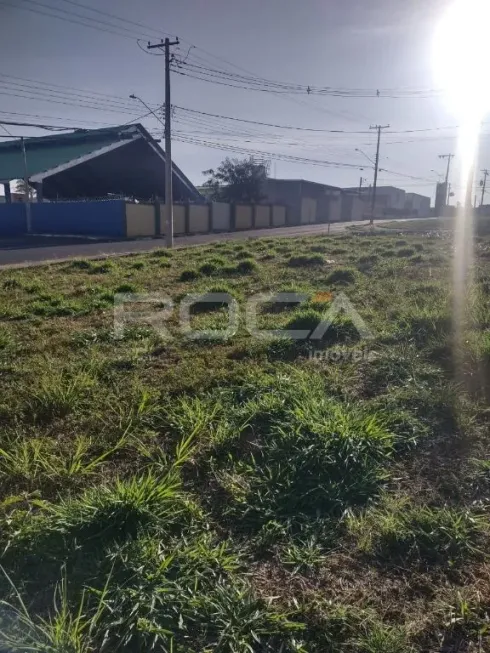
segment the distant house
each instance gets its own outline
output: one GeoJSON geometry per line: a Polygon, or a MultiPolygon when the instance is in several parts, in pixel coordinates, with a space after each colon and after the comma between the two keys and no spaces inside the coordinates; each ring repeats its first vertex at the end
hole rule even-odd
{"type": "Polygon", "coordinates": [[[431,214],[431,198],[415,193],[406,193],[405,202],[405,209],[408,215],[419,217],[429,217],[431,214]]]}
{"type": "Polygon", "coordinates": [[[265,182],[263,203],[279,204],[287,207],[287,224],[303,224],[336,222],[341,220],[341,189],[337,187],[300,179],[276,179],[270,178],[265,182]]]}

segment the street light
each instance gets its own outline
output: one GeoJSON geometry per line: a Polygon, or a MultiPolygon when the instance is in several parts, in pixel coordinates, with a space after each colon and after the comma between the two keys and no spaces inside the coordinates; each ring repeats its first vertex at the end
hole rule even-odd
{"type": "Polygon", "coordinates": [[[155,113],[151,107],[138,96],[134,95],[136,94],[133,94],[129,95],[129,99],[137,100],[163,125],[164,127],[164,123],[160,117],[155,113]]]}

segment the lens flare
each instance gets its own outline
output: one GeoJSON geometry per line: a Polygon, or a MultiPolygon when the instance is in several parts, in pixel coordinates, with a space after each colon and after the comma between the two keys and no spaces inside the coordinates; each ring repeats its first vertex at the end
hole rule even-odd
{"type": "Polygon", "coordinates": [[[490,21],[490,0],[456,0],[446,11],[436,30],[433,46],[433,62],[436,81],[444,90],[450,109],[462,118],[481,119],[490,108],[490,85],[488,81],[488,33],[490,21]]]}
{"type": "Polygon", "coordinates": [[[433,63],[437,86],[442,86],[450,110],[454,112],[461,124],[458,140],[462,187],[465,191],[465,200],[456,213],[454,228],[453,290],[453,345],[456,376],[462,382],[465,356],[465,331],[468,327],[468,299],[472,285],[474,237],[472,196],[473,192],[475,163],[477,161],[481,124],[485,115],[490,109],[490,87],[487,74],[487,34],[490,21],[490,0],[456,0],[447,10],[437,28],[434,39],[433,63]]]}

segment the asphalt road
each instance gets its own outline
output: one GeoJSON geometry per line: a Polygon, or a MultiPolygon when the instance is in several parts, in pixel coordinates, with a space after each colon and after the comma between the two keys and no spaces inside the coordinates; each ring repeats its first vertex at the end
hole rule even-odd
{"type": "MultiPolygon", "coordinates": [[[[22,267],[50,262],[59,262],[76,258],[97,258],[116,255],[121,255],[151,251],[165,246],[164,239],[142,239],[130,241],[99,242],[73,242],[72,238],[68,243],[60,244],[60,239],[56,238],[49,246],[40,246],[37,241],[36,246],[22,248],[18,243],[14,248],[5,243],[0,243],[0,267],[22,267]]],[[[292,237],[328,233],[329,225],[325,224],[253,230],[240,232],[224,233],[215,233],[200,235],[175,237],[175,247],[186,247],[208,243],[232,240],[241,240],[251,238],[278,237],[292,237]]],[[[330,225],[330,234],[344,231],[349,226],[366,225],[366,221],[360,222],[336,223],[330,225]]]]}

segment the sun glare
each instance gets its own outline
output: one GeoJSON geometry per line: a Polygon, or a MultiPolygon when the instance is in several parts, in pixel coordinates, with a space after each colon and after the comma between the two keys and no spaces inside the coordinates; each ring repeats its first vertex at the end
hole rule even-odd
{"type": "Polygon", "coordinates": [[[455,0],[447,10],[436,30],[433,57],[434,69],[437,85],[444,89],[450,109],[460,118],[470,120],[481,120],[490,107],[490,85],[488,75],[488,32],[490,21],[490,0],[455,0]]]}

